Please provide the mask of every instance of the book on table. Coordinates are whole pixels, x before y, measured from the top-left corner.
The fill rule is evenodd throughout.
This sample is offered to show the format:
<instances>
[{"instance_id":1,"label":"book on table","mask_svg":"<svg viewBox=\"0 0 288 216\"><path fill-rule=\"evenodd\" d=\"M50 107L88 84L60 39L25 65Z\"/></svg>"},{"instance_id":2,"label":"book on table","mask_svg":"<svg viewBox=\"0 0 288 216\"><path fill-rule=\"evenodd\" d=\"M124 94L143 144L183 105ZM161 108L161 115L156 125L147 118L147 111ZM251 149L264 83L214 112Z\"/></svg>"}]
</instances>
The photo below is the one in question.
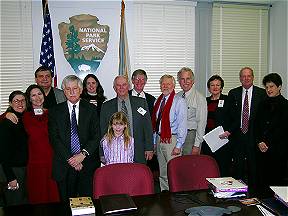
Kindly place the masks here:
<instances>
[{"instance_id":1,"label":"book on table","mask_svg":"<svg viewBox=\"0 0 288 216\"><path fill-rule=\"evenodd\" d=\"M288 216L288 207L281 202L281 201L274 197L271 198L261 199L261 203L260 205L264 207L266 209L271 213L274 215L284 216Z\"/></svg>"},{"instance_id":2,"label":"book on table","mask_svg":"<svg viewBox=\"0 0 288 216\"><path fill-rule=\"evenodd\" d=\"M275 194L275 198L282 202L284 205L288 207L288 186L270 186L270 187L273 191Z\"/></svg>"},{"instance_id":3,"label":"book on table","mask_svg":"<svg viewBox=\"0 0 288 216\"><path fill-rule=\"evenodd\" d=\"M246 192L248 191L248 187L245 183L240 180L237 180L232 177L221 177L217 178L206 178L206 179L210 184L210 185L214 191L215 192Z\"/></svg>"},{"instance_id":4,"label":"book on table","mask_svg":"<svg viewBox=\"0 0 288 216\"><path fill-rule=\"evenodd\" d=\"M246 194L248 190L248 186L240 180L237 180L231 177L222 177L218 178L206 178L206 179L209 183L209 187L210 187L214 196L214 197L221 198L228 198L241 197L246 196Z\"/></svg>"},{"instance_id":5,"label":"book on table","mask_svg":"<svg viewBox=\"0 0 288 216\"><path fill-rule=\"evenodd\" d=\"M99 198L103 214L105 215L109 214L122 213L128 212L137 211L137 207L134 202L132 198L127 194L112 194L114 195L110 195L100 196Z\"/></svg>"},{"instance_id":6,"label":"book on table","mask_svg":"<svg viewBox=\"0 0 288 216\"><path fill-rule=\"evenodd\" d=\"M80 215L95 214L95 208L92 200L91 197L78 197L74 198L69 198L71 211L73 216L76 215Z\"/></svg>"}]
</instances>

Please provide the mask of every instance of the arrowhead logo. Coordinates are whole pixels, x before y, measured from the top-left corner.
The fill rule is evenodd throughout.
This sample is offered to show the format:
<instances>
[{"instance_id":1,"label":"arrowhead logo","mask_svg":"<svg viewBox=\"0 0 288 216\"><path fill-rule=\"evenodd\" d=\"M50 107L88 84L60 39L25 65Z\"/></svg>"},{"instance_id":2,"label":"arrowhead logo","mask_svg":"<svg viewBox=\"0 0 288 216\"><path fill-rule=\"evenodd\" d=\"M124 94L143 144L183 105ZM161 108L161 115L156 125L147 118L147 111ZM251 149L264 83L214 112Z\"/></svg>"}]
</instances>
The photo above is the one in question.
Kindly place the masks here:
<instances>
[{"instance_id":1,"label":"arrowhead logo","mask_svg":"<svg viewBox=\"0 0 288 216\"><path fill-rule=\"evenodd\" d=\"M64 56L71 66L75 72L79 77L84 78L87 74L91 73L95 74L102 60L105 55L109 38L110 29L108 25L102 25L98 24L99 19L95 16L87 14L82 14L69 17L70 23L63 22L58 25L59 33L61 41L61 45L63 49Z\"/></svg>"}]
</instances>

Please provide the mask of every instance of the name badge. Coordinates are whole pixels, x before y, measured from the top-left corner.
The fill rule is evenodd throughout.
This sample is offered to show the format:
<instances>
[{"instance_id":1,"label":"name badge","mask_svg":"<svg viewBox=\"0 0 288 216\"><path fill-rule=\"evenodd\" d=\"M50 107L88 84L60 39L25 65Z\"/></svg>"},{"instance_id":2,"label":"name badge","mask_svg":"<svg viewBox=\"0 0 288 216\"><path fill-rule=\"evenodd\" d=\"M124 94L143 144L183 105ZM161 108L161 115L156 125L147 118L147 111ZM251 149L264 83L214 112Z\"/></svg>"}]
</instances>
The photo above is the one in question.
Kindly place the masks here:
<instances>
[{"instance_id":1,"label":"name badge","mask_svg":"<svg viewBox=\"0 0 288 216\"><path fill-rule=\"evenodd\" d=\"M43 113L43 109L39 108L38 109L34 109L34 114L37 115L42 115Z\"/></svg>"},{"instance_id":2,"label":"name badge","mask_svg":"<svg viewBox=\"0 0 288 216\"><path fill-rule=\"evenodd\" d=\"M224 105L224 100L219 100L218 105L218 107L223 107Z\"/></svg>"},{"instance_id":3,"label":"name badge","mask_svg":"<svg viewBox=\"0 0 288 216\"><path fill-rule=\"evenodd\" d=\"M141 107L140 106L137 110L143 117L145 115L147 111Z\"/></svg>"}]
</instances>

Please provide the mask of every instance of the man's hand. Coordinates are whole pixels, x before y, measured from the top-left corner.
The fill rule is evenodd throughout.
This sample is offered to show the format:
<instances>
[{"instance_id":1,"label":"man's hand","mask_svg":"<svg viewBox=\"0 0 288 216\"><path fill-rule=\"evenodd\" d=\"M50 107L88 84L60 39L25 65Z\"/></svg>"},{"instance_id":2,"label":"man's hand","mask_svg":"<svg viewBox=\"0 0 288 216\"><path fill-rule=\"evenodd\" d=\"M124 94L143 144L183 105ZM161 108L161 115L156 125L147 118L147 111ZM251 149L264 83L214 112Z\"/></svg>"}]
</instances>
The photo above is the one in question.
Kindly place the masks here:
<instances>
[{"instance_id":1,"label":"man's hand","mask_svg":"<svg viewBox=\"0 0 288 216\"><path fill-rule=\"evenodd\" d=\"M12 123L17 124L18 122L18 118L14 113L8 112L7 112L5 116L5 118L11 121Z\"/></svg>"},{"instance_id":2,"label":"man's hand","mask_svg":"<svg viewBox=\"0 0 288 216\"><path fill-rule=\"evenodd\" d=\"M171 156L175 156L180 155L181 152L181 148L174 147L171 153Z\"/></svg>"},{"instance_id":3,"label":"man's hand","mask_svg":"<svg viewBox=\"0 0 288 216\"><path fill-rule=\"evenodd\" d=\"M19 187L17 180L16 179L11 181L8 183L8 189L12 190L16 190L20 188Z\"/></svg>"},{"instance_id":4,"label":"man's hand","mask_svg":"<svg viewBox=\"0 0 288 216\"><path fill-rule=\"evenodd\" d=\"M199 155L200 153L200 148L195 146L193 146L192 149L192 155Z\"/></svg>"},{"instance_id":5,"label":"man's hand","mask_svg":"<svg viewBox=\"0 0 288 216\"><path fill-rule=\"evenodd\" d=\"M266 152L268 150L268 146L265 144L267 143L261 142L258 144L258 146L261 152Z\"/></svg>"},{"instance_id":6,"label":"man's hand","mask_svg":"<svg viewBox=\"0 0 288 216\"><path fill-rule=\"evenodd\" d=\"M145 156L146 160L151 160L153 157L153 153L154 155L153 151L145 151Z\"/></svg>"},{"instance_id":7,"label":"man's hand","mask_svg":"<svg viewBox=\"0 0 288 216\"><path fill-rule=\"evenodd\" d=\"M69 165L75 168L76 170L76 166L77 166L85 159L85 155L84 155L81 153L77 154L76 154L70 158L68 160Z\"/></svg>"},{"instance_id":8,"label":"man's hand","mask_svg":"<svg viewBox=\"0 0 288 216\"><path fill-rule=\"evenodd\" d=\"M222 139L226 139L232 134L228 131L226 131L218 136L220 137L218 138Z\"/></svg>"},{"instance_id":9,"label":"man's hand","mask_svg":"<svg viewBox=\"0 0 288 216\"><path fill-rule=\"evenodd\" d=\"M79 164L73 168L77 171L81 171L83 167L82 163Z\"/></svg>"}]
</instances>

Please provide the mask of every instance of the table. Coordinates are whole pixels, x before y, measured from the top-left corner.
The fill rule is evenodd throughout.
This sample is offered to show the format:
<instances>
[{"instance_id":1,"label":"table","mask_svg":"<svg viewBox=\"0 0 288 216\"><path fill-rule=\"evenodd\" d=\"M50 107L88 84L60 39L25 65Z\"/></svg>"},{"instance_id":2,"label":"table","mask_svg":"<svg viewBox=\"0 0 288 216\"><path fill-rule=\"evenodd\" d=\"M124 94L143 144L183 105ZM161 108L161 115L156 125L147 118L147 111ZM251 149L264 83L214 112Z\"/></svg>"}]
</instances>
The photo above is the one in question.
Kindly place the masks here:
<instances>
[{"instance_id":1,"label":"table","mask_svg":"<svg viewBox=\"0 0 288 216\"><path fill-rule=\"evenodd\" d=\"M259 215L260 216L262 215L256 206L245 206L237 200L225 200L215 199L212 194L210 194L208 190L198 190L200 191L195 191L183 193L176 193L164 192L156 194L141 196L137 196L133 197L133 199L138 208L138 212L130 215L145 216L183 216L188 215L183 211L188 208L203 205L209 205L221 207L225 207L233 205L236 206L241 207L241 211L237 213L233 213L232 215L255 216ZM62 203L52 203L48 204L24 205L10 207L0 208L0 216L18 216L22 215L37 216L66 216L71 215L69 206ZM95 200L96 216L102 215L99 200Z\"/></svg>"}]
</instances>

